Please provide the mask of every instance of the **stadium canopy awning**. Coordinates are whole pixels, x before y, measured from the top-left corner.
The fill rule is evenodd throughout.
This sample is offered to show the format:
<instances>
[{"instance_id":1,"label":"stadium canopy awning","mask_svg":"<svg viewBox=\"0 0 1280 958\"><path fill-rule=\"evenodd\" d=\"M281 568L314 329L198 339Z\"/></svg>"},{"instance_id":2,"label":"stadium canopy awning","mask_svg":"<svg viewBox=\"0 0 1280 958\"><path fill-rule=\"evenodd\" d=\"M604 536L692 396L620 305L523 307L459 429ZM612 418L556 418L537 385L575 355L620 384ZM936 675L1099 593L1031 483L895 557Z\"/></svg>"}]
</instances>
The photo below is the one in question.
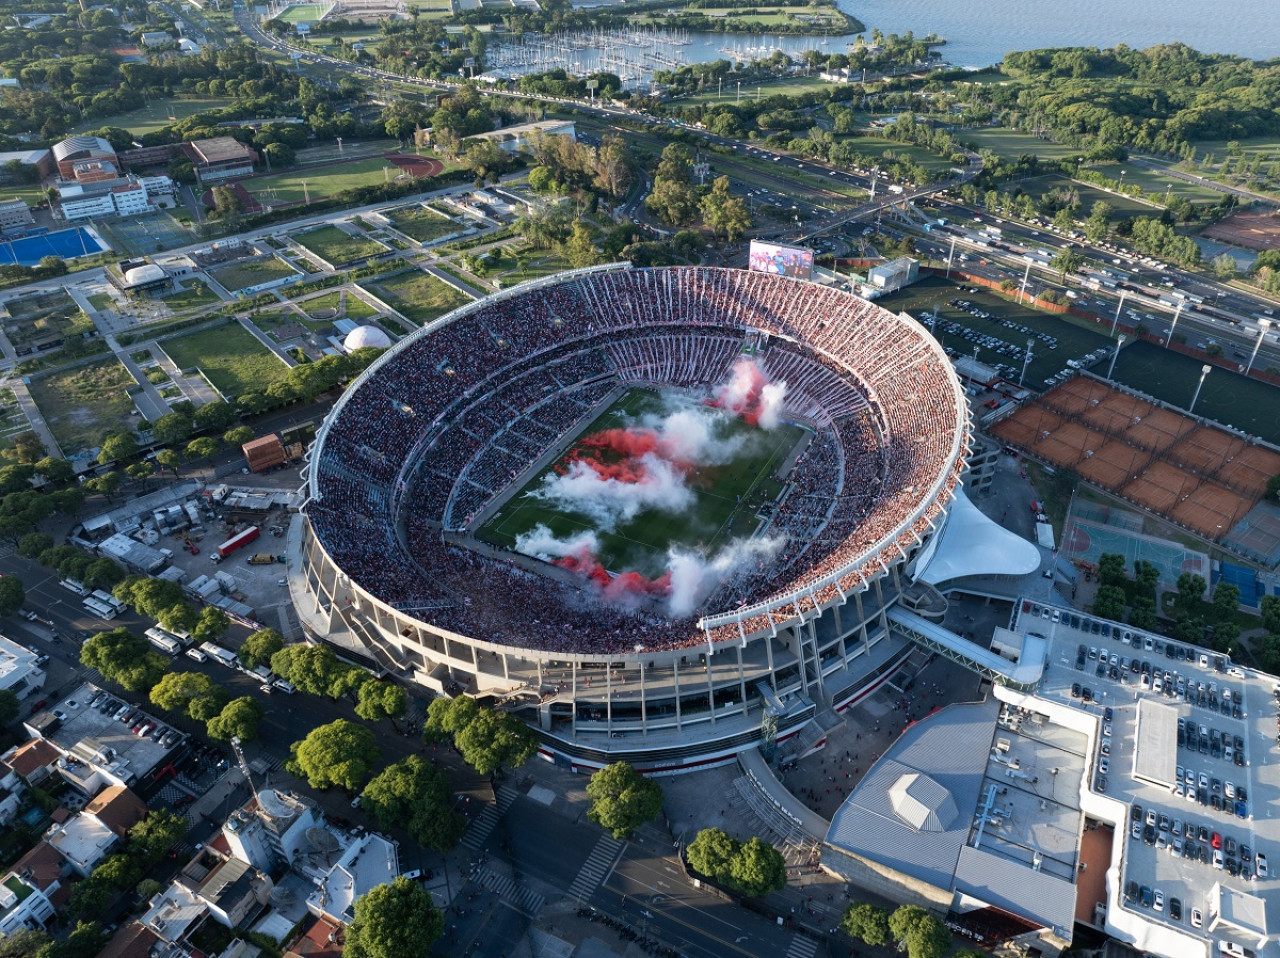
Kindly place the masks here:
<instances>
[{"instance_id":1,"label":"stadium canopy awning","mask_svg":"<svg viewBox=\"0 0 1280 958\"><path fill-rule=\"evenodd\" d=\"M933 585L966 577L999 575L1018 576L1035 572L1041 564L1041 554L1037 546L997 524L980 511L963 492L958 492L954 499L943 535L931 561L919 578Z\"/></svg>"}]
</instances>

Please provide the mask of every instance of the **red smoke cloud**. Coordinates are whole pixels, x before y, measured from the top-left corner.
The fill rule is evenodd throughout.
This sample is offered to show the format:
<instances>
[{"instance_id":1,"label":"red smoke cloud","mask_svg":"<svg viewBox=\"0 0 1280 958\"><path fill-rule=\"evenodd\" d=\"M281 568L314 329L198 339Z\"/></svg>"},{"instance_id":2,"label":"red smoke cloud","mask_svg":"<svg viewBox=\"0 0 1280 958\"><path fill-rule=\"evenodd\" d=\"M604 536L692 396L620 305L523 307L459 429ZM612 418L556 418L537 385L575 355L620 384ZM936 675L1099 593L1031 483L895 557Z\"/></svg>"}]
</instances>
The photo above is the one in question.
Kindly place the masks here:
<instances>
[{"instance_id":1,"label":"red smoke cloud","mask_svg":"<svg viewBox=\"0 0 1280 958\"><path fill-rule=\"evenodd\" d=\"M599 587L608 599L617 600L627 596L641 596L666 595L669 591L671 577L669 571L657 579L649 580L635 570L615 576L610 575L595 555L585 549L576 553L553 560L553 564L585 577Z\"/></svg>"},{"instance_id":2,"label":"red smoke cloud","mask_svg":"<svg viewBox=\"0 0 1280 958\"><path fill-rule=\"evenodd\" d=\"M754 426L759 424L763 408L762 399L764 387L769 384L769 379L752 359L742 358L734 366L729 380L717 389L711 402L713 406L743 417L745 421Z\"/></svg>"}]
</instances>

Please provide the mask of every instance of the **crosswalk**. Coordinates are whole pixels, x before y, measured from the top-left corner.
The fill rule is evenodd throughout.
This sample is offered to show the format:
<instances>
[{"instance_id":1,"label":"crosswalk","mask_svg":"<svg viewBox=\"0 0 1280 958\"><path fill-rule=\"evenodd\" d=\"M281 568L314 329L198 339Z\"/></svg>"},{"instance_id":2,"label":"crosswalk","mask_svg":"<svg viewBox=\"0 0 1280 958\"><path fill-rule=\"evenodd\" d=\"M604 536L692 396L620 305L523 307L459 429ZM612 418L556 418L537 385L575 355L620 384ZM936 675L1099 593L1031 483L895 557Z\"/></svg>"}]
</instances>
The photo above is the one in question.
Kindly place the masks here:
<instances>
[{"instance_id":1,"label":"crosswalk","mask_svg":"<svg viewBox=\"0 0 1280 958\"><path fill-rule=\"evenodd\" d=\"M798 934L794 936L785 958L813 958L817 951L818 943L814 939L804 935Z\"/></svg>"},{"instance_id":2,"label":"crosswalk","mask_svg":"<svg viewBox=\"0 0 1280 958\"><path fill-rule=\"evenodd\" d=\"M503 784L497 789L496 804L486 806L482 813L474 820L461 841L462 846L472 851L479 851L504 814L518 795L517 791L512 785Z\"/></svg>"},{"instance_id":3,"label":"crosswalk","mask_svg":"<svg viewBox=\"0 0 1280 958\"><path fill-rule=\"evenodd\" d=\"M624 843L606 835L600 838L569 889L569 897L573 899L584 900L593 893L610 869L620 850L624 847Z\"/></svg>"},{"instance_id":4,"label":"crosswalk","mask_svg":"<svg viewBox=\"0 0 1280 958\"><path fill-rule=\"evenodd\" d=\"M496 874L482 865L473 876L476 883L493 892L517 910L531 918L536 916L545 903L545 898L508 876Z\"/></svg>"}]
</instances>

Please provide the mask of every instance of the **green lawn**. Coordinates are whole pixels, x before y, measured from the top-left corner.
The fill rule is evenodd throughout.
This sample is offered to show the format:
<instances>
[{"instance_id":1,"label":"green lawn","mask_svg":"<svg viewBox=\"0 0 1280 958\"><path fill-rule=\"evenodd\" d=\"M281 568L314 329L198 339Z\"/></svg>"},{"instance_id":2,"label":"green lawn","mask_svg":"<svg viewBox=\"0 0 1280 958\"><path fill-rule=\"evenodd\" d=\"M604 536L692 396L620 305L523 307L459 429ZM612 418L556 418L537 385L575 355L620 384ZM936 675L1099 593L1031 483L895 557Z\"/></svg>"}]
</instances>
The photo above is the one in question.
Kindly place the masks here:
<instances>
[{"instance_id":1,"label":"green lawn","mask_svg":"<svg viewBox=\"0 0 1280 958\"><path fill-rule=\"evenodd\" d=\"M11 389L4 387L0 387L0 448L7 448L16 435L31 428Z\"/></svg>"},{"instance_id":2,"label":"green lawn","mask_svg":"<svg viewBox=\"0 0 1280 958\"><path fill-rule=\"evenodd\" d=\"M377 311L356 294L347 290L337 290L306 300L298 305L314 320L331 323L337 319L346 318L355 321L360 321L377 315ZM336 314L325 319L317 315L326 310L335 310Z\"/></svg>"},{"instance_id":3,"label":"green lawn","mask_svg":"<svg viewBox=\"0 0 1280 958\"><path fill-rule=\"evenodd\" d=\"M881 157L887 152L898 158L908 158L923 168L932 172L942 171L951 167L950 159L939 156L923 148L910 144L901 143L884 138L872 133L845 138L855 150L868 156Z\"/></svg>"},{"instance_id":4,"label":"green lawn","mask_svg":"<svg viewBox=\"0 0 1280 958\"><path fill-rule=\"evenodd\" d=\"M1066 367L1067 360L1076 359L1112 342L1104 333L1085 328L1052 313L1044 312L1010 300L993 292L962 292L954 285L940 278L928 277L899 292L880 298L877 304L894 312L906 311L927 328L934 306L938 306L939 323L935 327L935 335L944 346L973 357L975 344L957 334L945 332L940 321L953 322L1022 349L1026 346L1028 335L1019 330L1001 326L1003 321L1013 321L1036 332L1044 332L1057 338L1057 349L1052 349L1036 336L1025 382L1030 388L1043 389L1043 381ZM980 348L977 359L992 364L1000 362L1021 372L1022 358L1010 356ZM992 316L984 321L959 308L946 305L950 299L966 300Z\"/></svg>"},{"instance_id":5,"label":"green lawn","mask_svg":"<svg viewBox=\"0 0 1280 958\"><path fill-rule=\"evenodd\" d=\"M220 302L220 298L204 283L198 280L186 280L185 287L161 297L171 310L178 311L214 304Z\"/></svg>"},{"instance_id":6,"label":"green lawn","mask_svg":"<svg viewBox=\"0 0 1280 958\"><path fill-rule=\"evenodd\" d=\"M1275 413L1280 407L1280 389L1215 366L1206 378L1195 408L1196 414L1239 428L1272 443L1280 443L1280 418ZM1185 409L1190 403L1201 374L1202 361L1141 341L1123 349L1116 365L1115 379L1143 392Z\"/></svg>"},{"instance_id":7,"label":"green lawn","mask_svg":"<svg viewBox=\"0 0 1280 958\"><path fill-rule=\"evenodd\" d=\"M33 377L29 386L31 394L64 454L69 456L99 446L107 434L122 428L135 429L141 420L131 414L136 408L126 390L137 384L122 364L113 358L99 362L43 377Z\"/></svg>"},{"instance_id":8,"label":"green lawn","mask_svg":"<svg viewBox=\"0 0 1280 958\"><path fill-rule=\"evenodd\" d=\"M1081 204L1077 214L1078 219L1086 219L1094 203L1100 200L1108 203L1114 211L1112 219L1131 219L1139 216L1158 217L1163 210L1151 203L1113 192L1108 192L1100 187L1074 180L1062 175L1053 174L1021 180L1017 185L1027 193L1038 199L1046 194L1058 189L1068 189L1076 191Z\"/></svg>"},{"instance_id":9,"label":"green lawn","mask_svg":"<svg viewBox=\"0 0 1280 958\"><path fill-rule=\"evenodd\" d=\"M281 360L263 346L254 336L237 324L230 324L166 340L161 346L180 369L186 370L198 367L215 387L231 401L244 392L260 392L272 383L284 378L289 369Z\"/></svg>"},{"instance_id":10,"label":"green lawn","mask_svg":"<svg viewBox=\"0 0 1280 958\"><path fill-rule=\"evenodd\" d=\"M1019 155L1032 154L1046 160L1057 160L1082 155L1081 147L1058 143L1021 131L999 128L983 128L985 129L957 130L954 136L963 143L973 143L979 151L986 149L1005 159L1016 160Z\"/></svg>"},{"instance_id":11,"label":"green lawn","mask_svg":"<svg viewBox=\"0 0 1280 958\"><path fill-rule=\"evenodd\" d=\"M600 541L599 560L611 572L637 571L649 577L658 576L667 566L670 546L712 551L732 536L747 536L754 530L753 513L780 493L780 484L768 481L805 432L800 426L784 425L769 432L749 425L741 418L717 419L716 436L726 439L742 435L748 439L737 456L726 465L694 469L687 482L693 493L693 507L679 513L648 509L610 529L602 529L586 514L563 510L527 494L555 473L555 464L538 474L478 531L479 539L511 548L519 536L542 524L562 539L587 530L596 532ZM668 408L659 393L642 389L631 389L608 408L588 427L587 434L623 426L646 413L662 414ZM584 447L579 440L557 462L561 463Z\"/></svg>"},{"instance_id":12,"label":"green lawn","mask_svg":"<svg viewBox=\"0 0 1280 958\"><path fill-rule=\"evenodd\" d=\"M296 275L298 271L278 257L272 256L249 261L240 262L217 268L209 272L210 276L231 293L259 285L282 277Z\"/></svg>"},{"instance_id":13,"label":"green lawn","mask_svg":"<svg viewBox=\"0 0 1280 958\"><path fill-rule=\"evenodd\" d=\"M1163 175L1158 171L1132 165L1116 163L1090 167L1106 177L1119 181L1123 170L1125 185L1138 185L1156 201L1164 203L1166 197L1184 197L1193 204L1206 205L1216 205L1224 197L1223 193L1169 176Z\"/></svg>"},{"instance_id":14,"label":"green lawn","mask_svg":"<svg viewBox=\"0 0 1280 958\"><path fill-rule=\"evenodd\" d=\"M138 135L154 132L172 123L171 117L184 119L193 115L229 106L232 102L230 97L198 97L151 100L147 105L128 112L97 118L78 125L71 133L84 133L107 127L120 127Z\"/></svg>"},{"instance_id":15,"label":"green lawn","mask_svg":"<svg viewBox=\"0 0 1280 958\"><path fill-rule=\"evenodd\" d=\"M115 305L115 299L108 293L94 293L87 296L94 309L100 311L105 309L108 310L114 309Z\"/></svg>"},{"instance_id":16,"label":"green lawn","mask_svg":"<svg viewBox=\"0 0 1280 958\"><path fill-rule=\"evenodd\" d=\"M351 235L335 225L331 224L304 232L292 234L292 239L334 267L339 268L349 263L385 252L389 249L384 245L364 236Z\"/></svg>"},{"instance_id":17,"label":"green lawn","mask_svg":"<svg viewBox=\"0 0 1280 958\"><path fill-rule=\"evenodd\" d=\"M314 23L320 20L326 8L323 4L301 3L289 6L276 19L290 24L305 23Z\"/></svg>"},{"instance_id":18,"label":"green lawn","mask_svg":"<svg viewBox=\"0 0 1280 958\"><path fill-rule=\"evenodd\" d=\"M402 173L399 169L381 158L368 158L314 168L301 168L272 176L250 178L242 181L241 185L263 203L303 202L309 197L315 199L334 195L348 189L372 185L381 185L394 180Z\"/></svg>"},{"instance_id":19,"label":"green lawn","mask_svg":"<svg viewBox=\"0 0 1280 958\"><path fill-rule=\"evenodd\" d=\"M3 322L4 333L19 353L25 352L28 347L41 348L39 344L82 334L93 329L93 323L68 294L61 289L26 298L10 301L7 305L12 318Z\"/></svg>"},{"instance_id":20,"label":"green lawn","mask_svg":"<svg viewBox=\"0 0 1280 958\"><path fill-rule=\"evenodd\" d=\"M743 84L741 90L741 101L777 95L790 96L833 88L837 85L823 81L816 77L796 77L757 84ZM731 104L739 101L738 82L727 83L718 91L714 88L708 91L679 98L673 101L675 107L686 107L716 103ZM725 43L731 43L731 36L725 35Z\"/></svg>"},{"instance_id":21,"label":"green lawn","mask_svg":"<svg viewBox=\"0 0 1280 958\"><path fill-rule=\"evenodd\" d=\"M388 216L396 230L420 243L427 243L445 236L460 232L465 228L452 220L422 205L415 205L391 211Z\"/></svg>"},{"instance_id":22,"label":"green lawn","mask_svg":"<svg viewBox=\"0 0 1280 958\"><path fill-rule=\"evenodd\" d=\"M422 272L412 271L375 284L368 284L370 290L380 299L387 303L407 318L422 325L470 301L469 297L438 278Z\"/></svg>"}]
</instances>

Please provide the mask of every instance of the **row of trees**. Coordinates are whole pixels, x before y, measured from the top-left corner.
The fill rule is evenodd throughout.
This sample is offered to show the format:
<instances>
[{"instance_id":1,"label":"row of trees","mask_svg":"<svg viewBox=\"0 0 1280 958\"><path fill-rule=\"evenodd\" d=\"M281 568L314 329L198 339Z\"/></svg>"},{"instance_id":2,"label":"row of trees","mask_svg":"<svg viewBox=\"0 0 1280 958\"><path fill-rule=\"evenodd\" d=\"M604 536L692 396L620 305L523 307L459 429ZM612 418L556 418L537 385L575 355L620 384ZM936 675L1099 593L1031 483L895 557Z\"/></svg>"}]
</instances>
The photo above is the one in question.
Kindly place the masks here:
<instances>
[{"instance_id":1,"label":"row of trees","mask_svg":"<svg viewBox=\"0 0 1280 958\"><path fill-rule=\"evenodd\" d=\"M784 857L772 846L755 836L745 842L738 841L719 828L702 829L688 847L685 855L689 865L703 875L739 894L749 897L757 897L777 891L786 886L786 867Z\"/></svg>"},{"instance_id":2,"label":"row of trees","mask_svg":"<svg viewBox=\"0 0 1280 958\"><path fill-rule=\"evenodd\" d=\"M910 958L941 958L952 950L952 937L945 924L919 906L903 905L893 911L867 902L859 902L849 906L842 917L841 928L848 935L874 947L895 946ZM983 953L969 948L954 954L950 958L984 958Z\"/></svg>"}]
</instances>

